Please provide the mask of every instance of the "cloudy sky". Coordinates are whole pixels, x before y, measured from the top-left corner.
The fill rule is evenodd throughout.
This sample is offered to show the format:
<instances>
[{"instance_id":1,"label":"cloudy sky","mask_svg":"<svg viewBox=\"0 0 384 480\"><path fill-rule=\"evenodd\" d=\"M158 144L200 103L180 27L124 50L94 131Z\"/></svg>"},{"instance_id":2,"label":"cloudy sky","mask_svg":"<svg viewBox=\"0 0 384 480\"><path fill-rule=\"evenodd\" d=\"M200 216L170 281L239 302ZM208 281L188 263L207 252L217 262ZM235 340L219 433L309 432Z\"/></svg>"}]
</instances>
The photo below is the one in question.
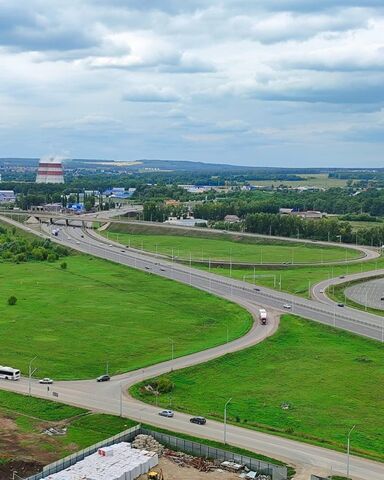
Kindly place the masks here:
<instances>
[{"instance_id":1,"label":"cloudy sky","mask_svg":"<svg viewBox=\"0 0 384 480\"><path fill-rule=\"evenodd\" d=\"M0 156L39 156L51 154L88 158L112 158L122 160L145 158L177 159L262 166L383 166L384 120L384 13L383 0L101 0L0 0Z\"/></svg>"}]
</instances>

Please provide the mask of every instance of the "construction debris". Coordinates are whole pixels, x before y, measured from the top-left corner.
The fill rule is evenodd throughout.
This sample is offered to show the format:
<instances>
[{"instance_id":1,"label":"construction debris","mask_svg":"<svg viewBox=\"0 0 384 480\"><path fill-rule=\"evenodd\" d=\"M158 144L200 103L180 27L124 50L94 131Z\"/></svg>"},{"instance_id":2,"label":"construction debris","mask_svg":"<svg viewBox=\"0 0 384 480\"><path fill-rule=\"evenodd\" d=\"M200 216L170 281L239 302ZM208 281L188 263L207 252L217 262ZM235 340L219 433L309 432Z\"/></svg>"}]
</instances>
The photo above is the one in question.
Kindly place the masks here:
<instances>
[{"instance_id":1,"label":"construction debris","mask_svg":"<svg viewBox=\"0 0 384 480\"><path fill-rule=\"evenodd\" d=\"M201 472L208 472L216 469L218 465L214 462L210 460L200 457L195 457L179 451L175 451L167 449L164 452L164 457L165 457L171 460L176 464L181 467L192 467L196 469Z\"/></svg>"},{"instance_id":2,"label":"construction debris","mask_svg":"<svg viewBox=\"0 0 384 480\"><path fill-rule=\"evenodd\" d=\"M50 427L42 432L43 434L51 436L61 436L66 435L67 431L67 429L66 427L62 428L58 427Z\"/></svg>"},{"instance_id":3,"label":"construction debris","mask_svg":"<svg viewBox=\"0 0 384 480\"><path fill-rule=\"evenodd\" d=\"M141 450L145 450L157 453L159 457L160 456L162 455L164 450L164 446L162 445L151 436L150 435L138 434L132 443L132 447Z\"/></svg>"},{"instance_id":4,"label":"construction debris","mask_svg":"<svg viewBox=\"0 0 384 480\"><path fill-rule=\"evenodd\" d=\"M151 436L150 435L138 434L131 444L133 448L144 450L157 453L158 456L162 456L180 467L190 467L194 468L200 472L223 472L225 471L239 474L239 477L245 480L271 480L271 476L258 473L259 472L251 471L244 465L229 461L224 461L209 459L201 457L196 457L186 453L166 448Z\"/></svg>"}]
</instances>

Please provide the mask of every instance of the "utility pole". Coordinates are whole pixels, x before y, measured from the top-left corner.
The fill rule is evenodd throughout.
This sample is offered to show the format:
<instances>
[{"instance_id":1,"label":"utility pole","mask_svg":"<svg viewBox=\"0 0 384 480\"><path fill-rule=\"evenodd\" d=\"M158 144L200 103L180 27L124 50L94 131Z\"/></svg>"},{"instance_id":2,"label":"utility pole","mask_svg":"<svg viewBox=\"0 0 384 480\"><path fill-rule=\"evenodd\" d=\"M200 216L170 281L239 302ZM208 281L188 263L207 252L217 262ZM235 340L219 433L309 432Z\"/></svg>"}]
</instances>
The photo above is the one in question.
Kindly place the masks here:
<instances>
[{"instance_id":1,"label":"utility pole","mask_svg":"<svg viewBox=\"0 0 384 480\"><path fill-rule=\"evenodd\" d=\"M123 415L123 387L121 383L120 385L120 417L124 416Z\"/></svg>"},{"instance_id":2,"label":"utility pole","mask_svg":"<svg viewBox=\"0 0 384 480\"><path fill-rule=\"evenodd\" d=\"M36 355L29 363L29 376L28 389L28 393L30 397L31 395L31 381L33 373L35 373L37 369L35 368L32 372L32 365L33 361L38 357Z\"/></svg>"},{"instance_id":3,"label":"utility pole","mask_svg":"<svg viewBox=\"0 0 384 480\"><path fill-rule=\"evenodd\" d=\"M347 438L347 479L349 479L350 463L350 437L353 430L355 429L356 425L354 425L349 432Z\"/></svg>"},{"instance_id":4,"label":"utility pole","mask_svg":"<svg viewBox=\"0 0 384 480\"><path fill-rule=\"evenodd\" d=\"M227 407L230 402L231 402L232 398L232 397L225 403L224 410L224 441L224 445L226 444L227 426Z\"/></svg>"}]
</instances>

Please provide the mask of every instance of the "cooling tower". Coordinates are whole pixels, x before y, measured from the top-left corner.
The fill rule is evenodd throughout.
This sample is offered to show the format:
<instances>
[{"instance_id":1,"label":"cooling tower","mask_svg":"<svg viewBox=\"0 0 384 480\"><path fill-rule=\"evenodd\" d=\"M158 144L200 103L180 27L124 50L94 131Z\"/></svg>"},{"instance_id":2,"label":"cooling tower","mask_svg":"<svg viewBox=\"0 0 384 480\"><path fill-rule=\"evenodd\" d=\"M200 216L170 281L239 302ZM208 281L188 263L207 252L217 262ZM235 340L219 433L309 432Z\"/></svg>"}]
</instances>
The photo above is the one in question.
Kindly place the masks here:
<instances>
[{"instance_id":1,"label":"cooling tower","mask_svg":"<svg viewBox=\"0 0 384 480\"><path fill-rule=\"evenodd\" d=\"M46 157L41 159L40 158L36 180L36 183L64 183L63 169L61 161L58 157Z\"/></svg>"}]
</instances>

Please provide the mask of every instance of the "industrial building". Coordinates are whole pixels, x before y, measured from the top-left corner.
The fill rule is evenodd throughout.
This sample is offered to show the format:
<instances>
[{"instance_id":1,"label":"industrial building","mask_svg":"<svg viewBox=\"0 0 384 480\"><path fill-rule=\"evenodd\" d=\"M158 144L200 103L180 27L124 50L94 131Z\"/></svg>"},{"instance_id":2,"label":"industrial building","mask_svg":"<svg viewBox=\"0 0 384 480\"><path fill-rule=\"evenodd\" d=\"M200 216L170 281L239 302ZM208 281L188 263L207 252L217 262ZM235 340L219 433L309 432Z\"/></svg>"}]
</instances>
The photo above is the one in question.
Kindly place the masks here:
<instances>
[{"instance_id":1,"label":"industrial building","mask_svg":"<svg viewBox=\"0 0 384 480\"><path fill-rule=\"evenodd\" d=\"M61 160L57 157L45 157L40 159L36 179L36 183L64 183L64 174Z\"/></svg>"},{"instance_id":2,"label":"industrial building","mask_svg":"<svg viewBox=\"0 0 384 480\"><path fill-rule=\"evenodd\" d=\"M0 190L0 203L14 203L16 199L16 198L15 194L13 190Z\"/></svg>"}]
</instances>

